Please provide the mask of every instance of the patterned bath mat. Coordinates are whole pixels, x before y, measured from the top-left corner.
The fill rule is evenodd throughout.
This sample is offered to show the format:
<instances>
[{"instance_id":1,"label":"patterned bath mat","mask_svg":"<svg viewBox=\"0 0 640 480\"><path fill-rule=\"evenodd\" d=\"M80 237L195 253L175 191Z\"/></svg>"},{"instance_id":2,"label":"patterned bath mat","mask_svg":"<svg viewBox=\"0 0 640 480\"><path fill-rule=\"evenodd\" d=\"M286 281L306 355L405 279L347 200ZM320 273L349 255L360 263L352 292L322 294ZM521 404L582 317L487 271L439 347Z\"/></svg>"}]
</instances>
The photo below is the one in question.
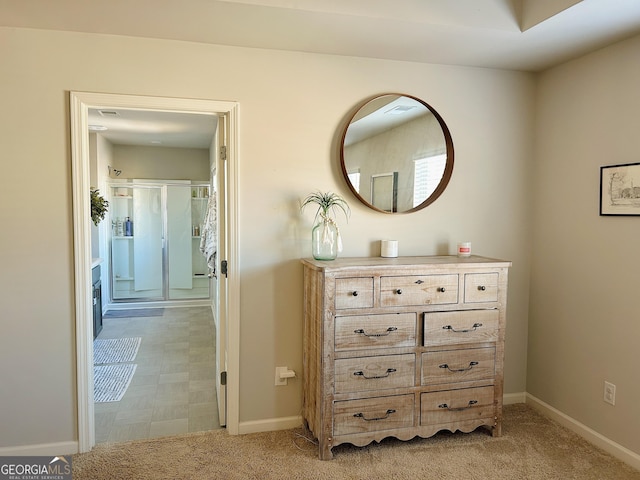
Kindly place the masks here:
<instances>
[{"instance_id":1,"label":"patterned bath mat","mask_svg":"<svg viewBox=\"0 0 640 480\"><path fill-rule=\"evenodd\" d=\"M127 362L131 362L135 359L141 343L141 337L134 337L132 338L106 339L98 339L94 340L94 365L122 363Z\"/></svg>"},{"instance_id":2,"label":"patterned bath mat","mask_svg":"<svg viewBox=\"0 0 640 480\"><path fill-rule=\"evenodd\" d=\"M114 365L106 365L94 366L94 403L113 402L120 401L124 395L132 379L137 367L137 364L118 364Z\"/></svg>"}]
</instances>

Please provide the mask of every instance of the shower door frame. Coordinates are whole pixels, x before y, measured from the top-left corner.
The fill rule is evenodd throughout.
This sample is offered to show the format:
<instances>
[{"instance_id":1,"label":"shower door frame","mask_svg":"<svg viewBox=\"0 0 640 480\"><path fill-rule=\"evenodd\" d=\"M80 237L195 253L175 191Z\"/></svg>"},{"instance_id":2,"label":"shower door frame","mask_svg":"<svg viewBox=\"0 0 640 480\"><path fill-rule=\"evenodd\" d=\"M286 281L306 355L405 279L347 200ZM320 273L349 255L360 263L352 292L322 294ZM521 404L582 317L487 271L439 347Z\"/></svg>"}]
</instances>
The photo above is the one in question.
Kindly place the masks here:
<instances>
[{"instance_id":1,"label":"shower door frame","mask_svg":"<svg viewBox=\"0 0 640 480\"><path fill-rule=\"evenodd\" d=\"M211 184L205 181L171 180L150 180L133 179L125 182L112 182L108 185L112 193L115 188L159 188L161 200L161 228L162 232L161 247L161 296L145 296L115 297L117 279L114 275L113 244L113 227L110 234L109 260L108 264L110 285L109 292L109 307L113 309L125 308L138 304L169 305L173 303L182 304L189 302L199 304L209 304L212 297L211 284L205 274L202 278L206 279L207 291L206 296L199 296L180 298L171 298L170 276L171 272L169 256L171 247L171 242L169 237L168 198L169 194L168 190L171 185L182 188L197 189L204 188L211 189ZM135 242L136 230L135 225L139 222L134 222L132 242ZM111 200L117 196L111 194ZM193 243L195 237L191 235ZM110 211L110 218L113 225Z\"/></svg>"}]
</instances>

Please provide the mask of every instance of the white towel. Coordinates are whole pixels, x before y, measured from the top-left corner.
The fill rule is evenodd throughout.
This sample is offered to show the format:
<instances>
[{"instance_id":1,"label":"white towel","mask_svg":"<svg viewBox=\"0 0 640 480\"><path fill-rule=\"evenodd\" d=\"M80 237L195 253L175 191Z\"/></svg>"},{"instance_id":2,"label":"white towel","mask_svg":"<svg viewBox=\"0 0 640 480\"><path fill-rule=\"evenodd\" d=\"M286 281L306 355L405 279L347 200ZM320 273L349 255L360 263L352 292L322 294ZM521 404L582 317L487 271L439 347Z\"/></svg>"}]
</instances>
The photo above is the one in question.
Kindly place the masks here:
<instances>
[{"instance_id":1,"label":"white towel","mask_svg":"<svg viewBox=\"0 0 640 480\"><path fill-rule=\"evenodd\" d=\"M216 273L217 236L217 209L215 193L212 193L209 197L203 227L203 231L201 232L200 249L201 253L205 256L208 266L212 273Z\"/></svg>"}]
</instances>

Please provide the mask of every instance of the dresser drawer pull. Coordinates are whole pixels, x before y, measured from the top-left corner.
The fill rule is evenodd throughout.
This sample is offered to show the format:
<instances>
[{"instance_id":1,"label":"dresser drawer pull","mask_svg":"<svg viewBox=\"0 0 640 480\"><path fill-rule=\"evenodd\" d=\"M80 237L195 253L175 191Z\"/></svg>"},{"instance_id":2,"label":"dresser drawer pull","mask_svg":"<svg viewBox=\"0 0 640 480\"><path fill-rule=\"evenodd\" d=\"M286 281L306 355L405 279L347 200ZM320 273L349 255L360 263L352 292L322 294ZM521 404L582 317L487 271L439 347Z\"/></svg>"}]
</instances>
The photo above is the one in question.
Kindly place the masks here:
<instances>
[{"instance_id":1,"label":"dresser drawer pull","mask_svg":"<svg viewBox=\"0 0 640 480\"><path fill-rule=\"evenodd\" d=\"M460 411L465 410L470 408L474 405L478 403L478 401L476 400L470 400L466 406L457 408L452 408L447 405L449 404L440 404L437 408L446 409L452 411Z\"/></svg>"},{"instance_id":2,"label":"dresser drawer pull","mask_svg":"<svg viewBox=\"0 0 640 480\"><path fill-rule=\"evenodd\" d=\"M446 291L445 287L438 287L437 291L443 293Z\"/></svg>"},{"instance_id":3,"label":"dresser drawer pull","mask_svg":"<svg viewBox=\"0 0 640 480\"><path fill-rule=\"evenodd\" d=\"M439 365L439 368L446 369L447 369L451 372L462 372L470 370L475 366L479 364L479 362L475 361L471 361L468 367L457 369L453 369L447 364L443 364Z\"/></svg>"},{"instance_id":4,"label":"dresser drawer pull","mask_svg":"<svg viewBox=\"0 0 640 480\"><path fill-rule=\"evenodd\" d=\"M353 291L352 294L353 297L358 296L358 291Z\"/></svg>"},{"instance_id":5,"label":"dresser drawer pull","mask_svg":"<svg viewBox=\"0 0 640 480\"><path fill-rule=\"evenodd\" d=\"M478 286L478 290L483 291L487 290L486 289L486 288L483 284L482 286Z\"/></svg>"},{"instance_id":6,"label":"dresser drawer pull","mask_svg":"<svg viewBox=\"0 0 640 480\"><path fill-rule=\"evenodd\" d=\"M359 334L361 334L367 337L379 337L388 336L391 332L399 330L396 328L398 327L390 327L383 333L372 334L366 333L364 329L358 329L354 330L354 333Z\"/></svg>"},{"instance_id":7,"label":"dresser drawer pull","mask_svg":"<svg viewBox=\"0 0 640 480\"><path fill-rule=\"evenodd\" d=\"M395 293L399 295L402 294L402 290L401 289L397 289Z\"/></svg>"},{"instance_id":8,"label":"dresser drawer pull","mask_svg":"<svg viewBox=\"0 0 640 480\"><path fill-rule=\"evenodd\" d=\"M415 283L419 285L425 282L423 281L419 279L419 281L418 279Z\"/></svg>"},{"instance_id":9,"label":"dresser drawer pull","mask_svg":"<svg viewBox=\"0 0 640 480\"><path fill-rule=\"evenodd\" d=\"M395 372L398 371L394 368L391 368L387 369L385 374L376 376L366 376L363 371L357 371L352 374L356 376L361 376L366 379L380 379L389 377L390 374Z\"/></svg>"},{"instance_id":10,"label":"dresser drawer pull","mask_svg":"<svg viewBox=\"0 0 640 480\"><path fill-rule=\"evenodd\" d=\"M353 415L353 416L357 418L361 418L366 421L377 421L386 419L392 414L397 412L393 409L389 409L385 412L385 416L379 417L370 418L366 418L363 413L357 413Z\"/></svg>"},{"instance_id":11,"label":"dresser drawer pull","mask_svg":"<svg viewBox=\"0 0 640 480\"><path fill-rule=\"evenodd\" d=\"M452 332L459 333L468 333L474 331L479 327L482 327L482 323L474 323L474 324L470 329L460 330L455 330L451 325L443 326L442 328L447 330L451 330Z\"/></svg>"}]
</instances>

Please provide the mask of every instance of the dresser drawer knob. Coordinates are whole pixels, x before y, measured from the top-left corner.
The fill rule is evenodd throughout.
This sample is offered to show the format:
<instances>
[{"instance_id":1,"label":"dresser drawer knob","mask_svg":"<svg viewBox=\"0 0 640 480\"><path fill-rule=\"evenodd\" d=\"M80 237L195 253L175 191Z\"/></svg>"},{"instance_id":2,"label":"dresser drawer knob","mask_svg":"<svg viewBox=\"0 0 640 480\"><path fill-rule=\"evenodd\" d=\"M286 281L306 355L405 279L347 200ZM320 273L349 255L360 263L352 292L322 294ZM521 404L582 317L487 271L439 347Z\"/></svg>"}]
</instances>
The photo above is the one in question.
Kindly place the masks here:
<instances>
[{"instance_id":1,"label":"dresser drawer knob","mask_svg":"<svg viewBox=\"0 0 640 480\"><path fill-rule=\"evenodd\" d=\"M479 362L475 361L471 361L473 362L470 362L468 367L466 367L458 369L453 369L447 364L443 364L439 365L439 368L446 369L447 369L451 372L462 372L470 370L475 366L479 364Z\"/></svg>"},{"instance_id":2,"label":"dresser drawer knob","mask_svg":"<svg viewBox=\"0 0 640 480\"><path fill-rule=\"evenodd\" d=\"M385 413L385 415L381 417L366 418L364 414L365 413L357 413L353 415L353 416L357 418L361 418L366 421L377 421L387 419L391 414L396 413L396 410L392 409L388 409Z\"/></svg>"},{"instance_id":3,"label":"dresser drawer knob","mask_svg":"<svg viewBox=\"0 0 640 480\"><path fill-rule=\"evenodd\" d=\"M470 400L466 406L457 408L453 408L449 407L446 403L438 405L438 408L445 409L452 411L460 411L465 410L470 408L474 405L478 403L478 401L476 400Z\"/></svg>"},{"instance_id":4,"label":"dresser drawer knob","mask_svg":"<svg viewBox=\"0 0 640 480\"><path fill-rule=\"evenodd\" d=\"M424 283L424 281L420 279L414 282L419 285L423 283Z\"/></svg>"},{"instance_id":5,"label":"dresser drawer knob","mask_svg":"<svg viewBox=\"0 0 640 480\"><path fill-rule=\"evenodd\" d=\"M474 323L472 327L469 329L461 330L457 330L455 329L450 325L443 326L442 328L446 330L449 330L456 333L468 333L474 331L479 327L482 327L482 323Z\"/></svg>"},{"instance_id":6,"label":"dresser drawer knob","mask_svg":"<svg viewBox=\"0 0 640 480\"><path fill-rule=\"evenodd\" d=\"M485 291L486 289L486 288L483 284L482 286L478 286L478 290L481 291Z\"/></svg>"},{"instance_id":7,"label":"dresser drawer knob","mask_svg":"<svg viewBox=\"0 0 640 480\"><path fill-rule=\"evenodd\" d=\"M396 291L396 295L397 293L398 295L402 294L402 290L401 289L397 289Z\"/></svg>"},{"instance_id":8,"label":"dresser drawer knob","mask_svg":"<svg viewBox=\"0 0 640 480\"><path fill-rule=\"evenodd\" d=\"M352 296L356 297L357 295L358 297L358 291L353 291L352 294Z\"/></svg>"},{"instance_id":9,"label":"dresser drawer knob","mask_svg":"<svg viewBox=\"0 0 640 480\"><path fill-rule=\"evenodd\" d=\"M394 368L390 368L386 370L385 374L381 375L373 376L369 376L365 375L363 371L357 371L352 374L356 376L361 376L366 379L380 379L389 377L390 374L395 372L398 371Z\"/></svg>"},{"instance_id":10,"label":"dresser drawer knob","mask_svg":"<svg viewBox=\"0 0 640 480\"><path fill-rule=\"evenodd\" d=\"M437 291L443 293L446 291L445 287L438 287Z\"/></svg>"},{"instance_id":11,"label":"dresser drawer knob","mask_svg":"<svg viewBox=\"0 0 640 480\"><path fill-rule=\"evenodd\" d=\"M372 334L366 333L367 332L363 329L358 329L354 330L354 333L359 334L361 334L368 337L379 337L388 336L390 333L398 330L397 327L390 327L383 333Z\"/></svg>"}]
</instances>

